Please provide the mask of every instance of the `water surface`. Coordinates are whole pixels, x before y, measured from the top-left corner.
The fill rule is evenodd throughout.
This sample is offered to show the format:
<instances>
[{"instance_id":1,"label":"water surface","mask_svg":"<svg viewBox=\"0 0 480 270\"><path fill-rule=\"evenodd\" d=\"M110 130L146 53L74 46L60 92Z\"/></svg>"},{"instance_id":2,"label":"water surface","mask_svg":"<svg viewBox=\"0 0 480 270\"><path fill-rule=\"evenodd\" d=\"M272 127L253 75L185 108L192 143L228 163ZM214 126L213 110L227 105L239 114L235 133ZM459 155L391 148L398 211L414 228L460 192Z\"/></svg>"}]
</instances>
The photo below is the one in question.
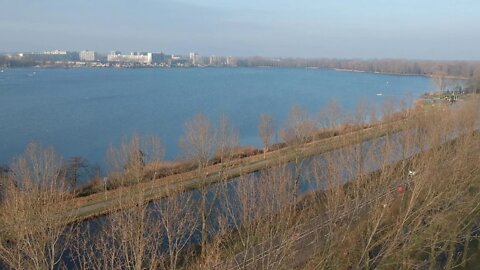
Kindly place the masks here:
<instances>
[{"instance_id":1,"label":"water surface","mask_svg":"<svg viewBox=\"0 0 480 270\"><path fill-rule=\"evenodd\" d=\"M282 125L291 107L295 105L301 106L313 115L333 99L349 110L353 110L358 100L366 100L372 104L380 104L385 98L412 99L432 89L430 79L417 76L401 76L316 69L256 68L160 69L6 69L0 76L0 164L10 162L13 157L21 153L29 142L35 141L52 146L65 157L81 156L93 163L103 163L106 149L110 143L118 144L122 137L136 131L142 134L158 134L166 149L166 159L180 158L178 140L184 130L184 122L198 113L203 113L216 122L224 112L239 130L241 144L260 145L257 128L260 113L268 113L275 118L277 127Z\"/></svg>"}]
</instances>

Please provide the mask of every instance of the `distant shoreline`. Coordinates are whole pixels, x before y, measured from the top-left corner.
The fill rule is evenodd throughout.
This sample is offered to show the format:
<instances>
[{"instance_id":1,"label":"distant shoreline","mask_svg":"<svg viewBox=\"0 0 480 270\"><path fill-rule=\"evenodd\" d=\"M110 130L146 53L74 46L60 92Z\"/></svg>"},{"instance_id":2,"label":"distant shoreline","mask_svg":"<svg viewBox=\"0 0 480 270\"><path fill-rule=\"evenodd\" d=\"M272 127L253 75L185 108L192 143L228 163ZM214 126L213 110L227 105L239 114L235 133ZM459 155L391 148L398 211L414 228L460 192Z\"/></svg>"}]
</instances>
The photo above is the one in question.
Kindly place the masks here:
<instances>
[{"instance_id":1,"label":"distant shoreline","mask_svg":"<svg viewBox=\"0 0 480 270\"><path fill-rule=\"evenodd\" d=\"M69 65L61 66L40 66L30 66L8 67L0 67L3 74L4 70L13 69L26 69L30 68L39 69L198 69L221 68L231 69L240 68L248 68L283 69L297 69L320 70L332 70L338 72L363 73L372 74L388 75L399 76L408 76L412 77L417 76L428 78L433 78L435 75L427 74L403 73L388 72L370 71L354 69L333 68L319 67L300 67L294 66L290 67L284 66L281 67L277 66L270 66L266 65L262 66L67 66ZM465 81L469 80L469 78L461 76L446 75L442 77L449 80L458 80Z\"/></svg>"},{"instance_id":2,"label":"distant shoreline","mask_svg":"<svg viewBox=\"0 0 480 270\"><path fill-rule=\"evenodd\" d=\"M382 72L376 71L367 71L351 69L345 69L333 68L333 70L340 72L344 72L363 73L379 74L386 75L407 76L420 76L430 78L434 77L433 75L425 74L405 73ZM442 76L447 79L460 80L467 80L470 78L460 76L444 75L446 76Z\"/></svg>"}]
</instances>

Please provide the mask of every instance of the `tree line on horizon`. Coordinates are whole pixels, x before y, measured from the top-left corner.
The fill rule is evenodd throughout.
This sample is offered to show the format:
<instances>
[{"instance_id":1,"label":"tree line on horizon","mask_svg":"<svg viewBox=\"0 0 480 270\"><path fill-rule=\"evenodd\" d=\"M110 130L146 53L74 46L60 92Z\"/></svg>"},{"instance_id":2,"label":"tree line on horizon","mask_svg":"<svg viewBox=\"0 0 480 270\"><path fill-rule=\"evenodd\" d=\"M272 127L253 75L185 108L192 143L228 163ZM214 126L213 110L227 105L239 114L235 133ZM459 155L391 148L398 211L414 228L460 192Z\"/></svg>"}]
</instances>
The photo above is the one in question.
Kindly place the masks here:
<instances>
[{"instance_id":1,"label":"tree line on horizon","mask_svg":"<svg viewBox=\"0 0 480 270\"><path fill-rule=\"evenodd\" d=\"M309 67L333 69L353 70L359 71L411 75L417 75L437 77L464 79L468 81L467 89L471 92L480 92L480 61L449 61L427 60L395 59L345 59L323 58L318 59L296 58L282 58L276 59L261 57L254 57L250 58L240 59L236 62L238 66L253 67L261 66L284 67Z\"/></svg>"}]
</instances>

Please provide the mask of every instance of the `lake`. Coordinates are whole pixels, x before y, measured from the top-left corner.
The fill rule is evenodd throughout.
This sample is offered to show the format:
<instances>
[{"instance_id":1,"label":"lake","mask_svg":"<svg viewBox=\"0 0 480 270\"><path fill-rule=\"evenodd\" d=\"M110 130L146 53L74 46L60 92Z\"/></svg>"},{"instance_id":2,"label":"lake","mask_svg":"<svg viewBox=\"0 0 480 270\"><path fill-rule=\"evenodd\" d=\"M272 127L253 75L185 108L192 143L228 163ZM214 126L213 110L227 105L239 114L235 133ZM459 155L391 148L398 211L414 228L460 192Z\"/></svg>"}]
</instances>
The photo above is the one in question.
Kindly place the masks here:
<instances>
[{"instance_id":1,"label":"lake","mask_svg":"<svg viewBox=\"0 0 480 270\"><path fill-rule=\"evenodd\" d=\"M103 164L106 150L111 143L118 144L122 138L136 131L140 134L158 134L165 148L167 160L182 157L177 143L184 130L184 123L198 113L204 113L215 123L224 113L239 131L241 144L260 146L257 126L260 113L267 113L274 117L277 127L282 126L292 106L297 105L303 108L313 116L333 98L347 110L353 110L360 99L372 104L379 105L387 98L401 99L411 101L425 92L433 89L431 79L419 76L402 76L317 69L271 68L250 68L118 69L50 69L28 68L23 69L6 69L0 75L0 164L9 163L13 157L22 153L29 142L34 141L53 146L63 157L81 156L93 163Z\"/></svg>"}]
</instances>

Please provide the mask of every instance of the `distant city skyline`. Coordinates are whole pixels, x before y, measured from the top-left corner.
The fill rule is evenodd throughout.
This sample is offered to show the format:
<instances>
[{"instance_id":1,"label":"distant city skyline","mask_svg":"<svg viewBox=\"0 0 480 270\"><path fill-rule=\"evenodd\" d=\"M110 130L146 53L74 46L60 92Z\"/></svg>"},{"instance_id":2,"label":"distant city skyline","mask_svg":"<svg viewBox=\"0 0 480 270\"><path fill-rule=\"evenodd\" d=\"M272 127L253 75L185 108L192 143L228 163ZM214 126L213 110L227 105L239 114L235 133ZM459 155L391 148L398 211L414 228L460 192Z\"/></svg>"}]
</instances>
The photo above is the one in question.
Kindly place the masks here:
<instances>
[{"instance_id":1,"label":"distant city skyline","mask_svg":"<svg viewBox=\"0 0 480 270\"><path fill-rule=\"evenodd\" d=\"M236 3L217 0L138 0L134 1L122 0L85 1L57 0L42 1L28 0L0 0L0 52L36 51L40 52L58 49L72 51L90 50L105 53L114 50L127 52L144 51L184 54L195 51L201 55L288 57L325 58L395 58L453 60L480 60L480 20L477 14L480 9L480 2L472 0L427 0L423 1L403 0L369 0L321 1L305 0L289 1L285 0L243 1Z\"/></svg>"}]
</instances>

